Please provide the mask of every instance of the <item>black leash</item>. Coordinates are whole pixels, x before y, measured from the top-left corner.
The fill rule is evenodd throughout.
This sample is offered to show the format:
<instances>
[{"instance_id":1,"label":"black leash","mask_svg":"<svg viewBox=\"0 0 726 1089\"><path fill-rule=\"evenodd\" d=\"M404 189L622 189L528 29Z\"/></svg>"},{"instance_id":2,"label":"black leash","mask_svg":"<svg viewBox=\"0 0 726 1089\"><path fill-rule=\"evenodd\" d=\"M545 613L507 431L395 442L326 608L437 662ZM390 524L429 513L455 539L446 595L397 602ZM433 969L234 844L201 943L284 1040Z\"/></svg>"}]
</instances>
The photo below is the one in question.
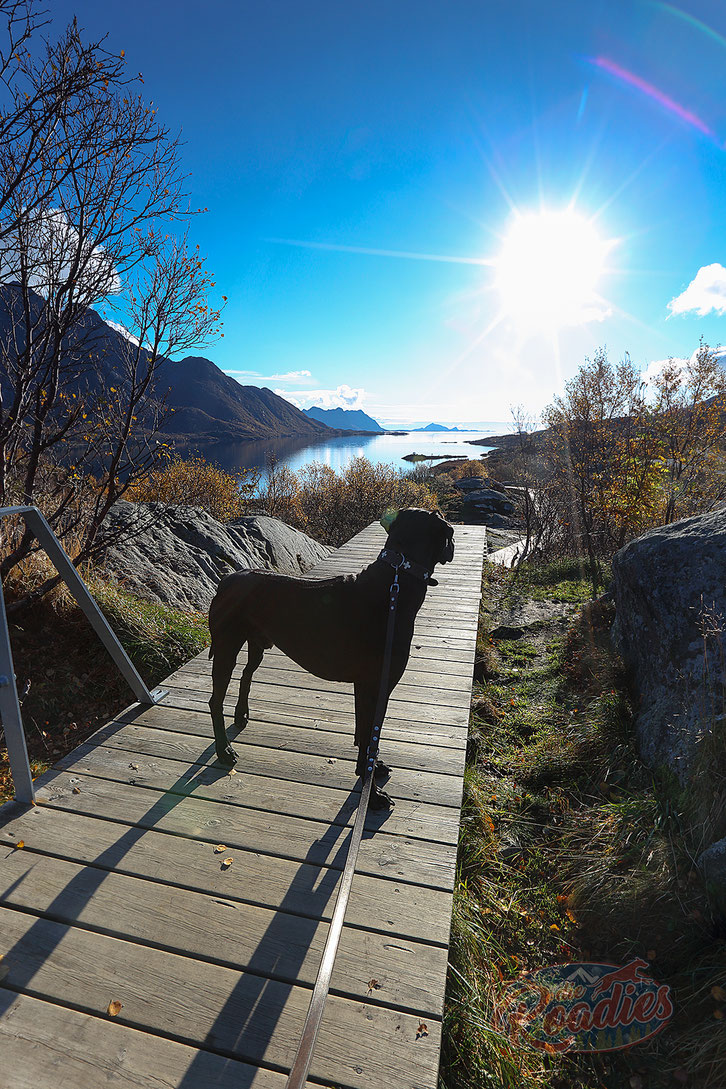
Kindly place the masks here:
<instances>
[{"instance_id":1,"label":"black leash","mask_svg":"<svg viewBox=\"0 0 726 1089\"><path fill-rule=\"evenodd\" d=\"M381 727L386 707L397 605L400 587L398 577L403 557L396 564L386 557L394 568L394 577L390 588L388 618L380 688L366 759L366 766L356 818L332 918L320 965L298 1047L286 1085L286 1089L304 1089L316 1040L329 990L331 977L349 898L374 779L375 764L378 754Z\"/></svg>"}]
</instances>

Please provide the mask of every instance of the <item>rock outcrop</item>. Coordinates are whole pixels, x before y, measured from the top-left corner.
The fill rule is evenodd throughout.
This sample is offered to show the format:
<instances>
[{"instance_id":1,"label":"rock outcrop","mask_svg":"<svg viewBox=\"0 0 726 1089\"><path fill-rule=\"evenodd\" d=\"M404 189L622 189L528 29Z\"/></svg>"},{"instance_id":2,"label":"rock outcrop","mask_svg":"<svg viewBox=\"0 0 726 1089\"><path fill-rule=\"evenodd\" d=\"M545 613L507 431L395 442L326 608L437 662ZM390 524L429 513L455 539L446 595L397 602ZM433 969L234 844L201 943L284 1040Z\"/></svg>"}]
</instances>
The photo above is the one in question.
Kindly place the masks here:
<instances>
[{"instance_id":1,"label":"rock outcrop","mask_svg":"<svg viewBox=\"0 0 726 1089\"><path fill-rule=\"evenodd\" d=\"M625 662L630 667L640 698L636 729L640 749L648 764L669 766L685 784L691 776L698 745L718 723L719 713L723 717L726 674L721 630L726 623L726 508L650 531L621 549L613 559L614 594L616 606L614 636Z\"/></svg>"},{"instance_id":2,"label":"rock outcrop","mask_svg":"<svg viewBox=\"0 0 726 1089\"><path fill-rule=\"evenodd\" d=\"M514 518L516 505L503 489L495 488L481 477L464 477L454 483L454 487L462 493L461 516L465 523L483 524L498 528L513 528L516 524Z\"/></svg>"},{"instance_id":3,"label":"rock outcrop","mask_svg":"<svg viewBox=\"0 0 726 1089\"><path fill-rule=\"evenodd\" d=\"M258 568L296 575L303 574L333 551L276 519L263 516L249 516L224 525L199 508L153 503L133 503L121 501L114 505L104 525L104 531L111 540L99 565L126 588L141 597L179 607L203 610L207 608L222 577L235 569Z\"/></svg>"}]
</instances>

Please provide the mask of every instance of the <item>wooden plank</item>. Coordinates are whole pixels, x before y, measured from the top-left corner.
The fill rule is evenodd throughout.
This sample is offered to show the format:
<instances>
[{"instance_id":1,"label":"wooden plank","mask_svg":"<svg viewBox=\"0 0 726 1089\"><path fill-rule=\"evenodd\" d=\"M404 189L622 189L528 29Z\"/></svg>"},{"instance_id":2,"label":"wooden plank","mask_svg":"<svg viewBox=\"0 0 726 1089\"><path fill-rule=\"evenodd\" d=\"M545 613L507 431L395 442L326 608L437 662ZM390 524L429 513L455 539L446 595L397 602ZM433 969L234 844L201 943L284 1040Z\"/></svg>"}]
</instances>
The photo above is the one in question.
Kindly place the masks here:
<instances>
[{"instance_id":1,"label":"wooden plank","mask_svg":"<svg viewBox=\"0 0 726 1089\"><path fill-rule=\"evenodd\" d=\"M471 677L456 663L452 672L445 672L439 667L450 663L428 661L425 665L416 662L408 667L395 691L400 692L404 689L434 688L445 697L447 693L465 694L469 697L471 688ZM255 671L253 684L260 680L297 686L304 683L313 688L312 680L325 686L344 683L327 681L307 672L291 660L281 655L275 657L268 650L265 654L262 665ZM186 663L169 676L169 681L191 677L209 677L209 688L211 693L212 660L206 658L195 658ZM242 651L232 675L232 682L238 681L247 661L246 651Z\"/></svg>"},{"instance_id":2,"label":"wooden plank","mask_svg":"<svg viewBox=\"0 0 726 1089\"><path fill-rule=\"evenodd\" d=\"M302 703L307 711L316 713L331 710L345 711L350 715L353 704L353 694L320 692L308 689L303 697L283 686L257 684L250 695L250 708L253 716L257 706L299 708ZM391 714L416 722L468 727L469 707L453 707L431 703L415 703L397 698L394 690L386 718ZM166 706L186 707L192 710L207 708L209 695L202 691L196 694L193 690L183 689L169 684L169 695L165 700ZM224 702L225 713L232 714L237 698L237 692L230 692Z\"/></svg>"},{"instance_id":3,"label":"wooden plank","mask_svg":"<svg viewBox=\"0 0 726 1089\"><path fill-rule=\"evenodd\" d=\"M78 794L67 791L38 792L41 800L64 809L135 824L140 828L156 828L214 843L221 842L237 849L342 869L341 853L349 831L346 825L327 826L321 822L234 805L214 808L210 803L179 794L170 798L171 805L166 804L162 794L136 786L99 778L94 783L84 782ZM449 845L387 833L384 822L379 822L379 830L365 839L361 850L359 868L362 873L444 889L453 888L455 860ZM222 825L227 830L220 840Z\"/></svg>"},{"instance_id":4,"label":"wooden plank","mask_svg":"<svg viewBox=\"0 0 726 1089\"><path fill-rule=\"evenodd\" d=\"M234 849L234 863L227 872L210 860L209 843L67 812L40 805L0 825L0 842L11 846L23 839L28 850L152 880L171 887L186 888L312 918L330 919L340 873L337 869ZM387 933L390 938L411 939L446 946L448 939L451 905L451 893L357 873L345 925ZM165 812L178 804L176 798L160 799L148 819L161 821ZM213 834L226 831L226 811L234 807L224 807L214 819ZM341 835L335 829L328 834L328 843ZM340 853L338 859L342 860L345 837L340 837Z\"/></svg>"},{"instance_id":5,"label":"wooden plank","mask_svg":"<svg viewBox=\"0 0 726 1089\"><path fill-rule=\"evenodd\" d=\"M278 778L352 790L356 782L354 762L297 752L281 752L248 742L244 747L233 740L231 745L248 771ZM97 744L130 752L175 759L185 764L207 764L216 759L213 743L205 744L206 739L192 735L152 729L134 724L123 726L111 724L94 735ZM461 798L461 777L463 773L464 753L459 752L461 775L448 775L399 767L388 783L394 795L441 805L459 806ZM214 774L226 775L229 770L217 765Z\"/></svg>"},{"instance_id":6,"label":"wooden plank","mask_svg":"<svg viewBox=\"0 0 726 1089\"><path fill-rule=\"evenodd\" d=\"M255 720L238 733L229 722L229 732L235 743L242 746L253 744L279 751L291 751L355 762L358 753L353 742L352 730L344 731L327 730L323 727L311 729L271 722L262 723ZM386 761L395 771L406 768L451 775L461 775L463 766L462 745L444 747L430 743L427 732L420 729L412 730L408 740L402 741L387 735L383 743ZM209 743L212 737L211 718L202 711L182 712L160 705L145 709L133 718L124 718L118 725L130 724L197 736L205 739Z\"/></svg>"},{"instance_id":7,"label":"wooden plank","mask_svg":"<svg viewBox=\"0 0 726 1089\"><path fill-rule=\"evenodd\" d=\"M278 710L275 705L261 705L253 709L248 729L248 740L258 735L259 725L287 725L300 730L335 732L343 735L352 754L354 725L352 713L331 711L305 713L304 708L282 708ZM136 722L162 729L171 727L181 732L188 732L212 738L212 728L208 708L198 705L193 708L167 706L165 702L146 708L135 703L113 721L121 723ZM407 720L387 716L385 721L382 748L386 749L389 742L424 743L428 746L460 748L466 748L467 733L464 727L432 724L418 725ZM227 725L231 730L231 717L228 713Z\"/></svg>"},{"instance_id":8,"label":"wooden plank","mask_svg":"<svg viewBox=\"0 0 726 1089\"><path fill-rule=\"evenodd\" d=\"M329 681L300 670L270 670L260 667L255 673L252 687L255 692L259 686L281 687L287 690L293 689L296 693L308 691L353 699L353 685L342 682ZM470 691L442 688L436 685L426 686L399 683L394 690L397 698L403 699L413 704L429 705L433 702L440 707L470 708ZM200 690L209 698L212 690L211 671L205 673L180 670L165 680L164 686L199 694ZM236 685L229 685L236 701L237 696ZM262 689L265 693L269 688Z\"/></svg>"},{"instance_id":9,"label":"wooden plank","mask_svg":"<svg viewBox=\"0 0 726 1089\"><path fill-rule=\"evenodd\" d=\"M240 806L343 826L353 824L359 794L351 791L280 780L242 771L234 776L220 775L212 769L194 769L190 775L181 774L177 761L157 757L151 758L100 746L81 746L35 783L42 799L54 805L65 805L69 795L77 812L97 811L102 785L96 780L105 779L124 786L112 788L114 818L128 823L139 820L156 803L150 794L129 791L129 785L146 787L150 791L168 792L226 806ZM458 835L459 809L397 798L394 810L382 816L372 811L368 816L365 828L373 832L385 826L386 833L456 845ZM230 815L222 808L220 818L212 806L201 806L195 817L195 827L212 827L215 819L224 826ZM107 801L105 814L110 815ZM81 793L72 793L77 786Z\"/></svg>"},{"instance_id":10,"label":"wooden plank","mask_svg":"<svg viewBox=\"0 0 726 1089\"><path fill-rule=\"evenodd\" d=\"M251 1063L287 1068L294 1055L310 995L309 989L290 985L75 928L0 907L0 928L5 944L6 987L102 1016L112 998L123 1003L117 1022L197 1046L212 1046L216 1052ZM415 1089L435 1079L440 1041L440 1021L428 1017L428 1036L417 1038L420 1017L381 1006L331 995L328 999L311 1068L311 1078L332 1081L353 1089L367 1089L373 1084L389 1084L401 1089ZM15 994L0 987L0 1011L14 1003ZM173 903L165 906L173 918Z\"/></svg>"},{"instance_id":11,"label":"wooden plank","mask_svg":"<svg viewBox=\"0 0 726 1089\"><path fill-rule=\"evenodd\" d=\"M4 860L0 875L0 901L4 904L64 923L250 972L288 983L314 984L327 932L327 923L177 888L171 896L155 882L108 872L25 851L14 851ZM391 943L386 935L344 926L331 983L332 993L432 1016L442 1016L441 980L446 974L447 950L419 942ZM169 905L175 910L173 928L169 924ZM379 981L375 989L369 986L371 978Z\"/></svg>"},{"instance_id":12,"label":"wooden plank","mask_svg":"<svg viewBox=\"0 0 726 1089\"><path fill-rule=\"evenodd\" d=\"M0 1021L0 1052L2 1056L2 1089L101 1089L160 1089L285 1089L286 1075L250 1065L118 1024L106 1017L94 1017L25 995L14 994L7 1001L7 1009ZM321 1089L308 1081L305 1089Z\"/></svg>"}]
</instances>

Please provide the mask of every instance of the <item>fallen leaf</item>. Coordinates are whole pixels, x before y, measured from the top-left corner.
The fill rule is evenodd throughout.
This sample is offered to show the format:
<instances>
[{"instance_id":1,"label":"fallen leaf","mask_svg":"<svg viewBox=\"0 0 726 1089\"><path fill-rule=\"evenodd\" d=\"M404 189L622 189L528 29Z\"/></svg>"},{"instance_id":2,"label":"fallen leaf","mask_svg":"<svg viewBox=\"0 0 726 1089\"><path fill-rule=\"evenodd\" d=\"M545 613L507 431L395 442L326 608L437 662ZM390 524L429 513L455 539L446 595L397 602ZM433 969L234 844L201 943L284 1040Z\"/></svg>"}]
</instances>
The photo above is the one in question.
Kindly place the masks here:
<instances>
[{"instance_id":1,"label":"fallen leaf","mask_svg":"<svg viewBox=\"0 0 726 1089\"><path fill-rule=\"evenodd\" d=\"M233 768L231 768L228 773L228 778L237 774L236 770Z\"/></svg>"},{"instance_id":2,"label":"fallen leaf","mask_svg":"<svg viewBox=\"0 0 726 1089\"><path fill-rule=\"evenodd\" d=\"M25 846L25 841L21 839L15 844L15 848L16 850L20 850L24 848Z\"/></svg>"},{"instance_id":3,"label":"fallen leaf","mask_svg":"<svg viewBox=\"0 0 726 1089\"><path fill-rule=\"evenodd\" d=\"M76 786L74 786L72 792L73 794L77 795L81 793L81 791L80 787Z\"/></svg>"},{"instance_id":4,"label":"fallen leaf","mask_svg":"<svg viewBox=\"0 0 726 1089\"><path fill-rule=\"evenodd\" d=\"M226 845L217 844L213 849L215 854L224 853L227 849Z\"/></svg>"},{"instance_id":5,"label":"fallen leaf","mask_svg":"<svg viewBox=\"0 0 726 1089\"><path fill-rule=\"evenodd\" d=\"M657 953L655 949L649 949L646 954L647 960L653 960L657 958Z\"/></svg>"},{"instance_id":6,"label":"fallen leaf","mask_svg":"<svg viewBox=\"0 0 726 1089\"><path fill-rule=\"evenodd\" d=\"M138 770L140 766L136 763L130 763L128 767L134 770Z\"/></svg>"},{"instance_id":7,"label":"fallen leaf","mask_svg":"<svg viewBox=\"0 0 726 1089\"><path fill-rule=\"evenodd\" d=\"M110 1001L108 1006L107 1011L108 1016L112 1017L116 1017L120 1012L122 1008L122 1003L117 1000Z\"/></svg>"},{"instance_id":8,"label":"fallen leaf","mask_svg":"<svg viewBox=\"0 0 726 1089\"><path fill-rule=\"evenodd\" d=\"M713 1013L713 1017L718 1020L724 1019L724 1012L720 1009L716 1009Z\"/></svg>"},{"instance_id":9,"label":"fallen leaf","mask_svg":"<svg viewBox=\"0 0 726 1089\"><path fill-rule=\"evenodd\" d=\"M371 993L375 989L380 989L381 985L378 979L372 978L368 983L368 992Z\"/></svg>"},{"instance_id":10,"label":"fallen leaf","mask_svg":"<svg viewBox=\"0 0 726 1089\"><path fill-rule=\"evenodd\" d=\"M721 985L716 985L711 988L711 994L713 998L717 1001L726 1001L726 991Z\"/></svg>"},{"instance_id":11,"label":"fallen leaf","mask_svg":"<svg viewBox=\"0 0 726 1089\"><path fill-rule=\"evenodd\" d=\"M420 1021L416 1034L416 1040L422 1037L428 1035L428 1028L426 1023Z\"/></svg>"},{"instance_id":12,"label":"fallen leaf","mask_svg":"<svg viewBox=\"0 0 726 1089\"><path fill-rule=\"evenodd\" d=\"M229 857L224 859L221 865L223 869L228 869L232 865L233 861L233 857Z\"/></svg>"}]
</instances>

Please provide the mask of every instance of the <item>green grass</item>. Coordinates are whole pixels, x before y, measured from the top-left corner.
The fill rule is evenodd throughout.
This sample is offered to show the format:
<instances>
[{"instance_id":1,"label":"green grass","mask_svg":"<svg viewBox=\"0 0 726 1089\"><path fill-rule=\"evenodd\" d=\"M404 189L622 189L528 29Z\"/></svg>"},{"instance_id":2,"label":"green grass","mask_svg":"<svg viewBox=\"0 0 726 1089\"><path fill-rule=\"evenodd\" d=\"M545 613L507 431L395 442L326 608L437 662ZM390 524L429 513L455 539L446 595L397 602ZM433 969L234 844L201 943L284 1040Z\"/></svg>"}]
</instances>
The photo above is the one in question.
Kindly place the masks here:
<instances>
[{"instance_id":1,"label":"green grass","mask_svg":"<svg viewBox=\"0 0 726 1089\"><path fill-rule=\"evenodd\" d=\"M681 793L669 776L655 775L640 762L633 745L633 712L623 674L609 644L612 606L596 602L583 607L565 636L558 625L540 627L536 643L523 639L491 644L482 628L478 647L487 654L488 678L474 686L445 1011L440 1089L570 1089L671 1089L678 1085L720 1087L726 1084L726 1036L720 1022L726 1010L726 946L717 930L693 859L693 839ZM555 963L597 960L625 963L637 955L649 961L655 979L672 985L677 1013L660 1035L625 1051L585 1055L545 1055L512 1042L497 1029L497 1001L504 982L520 972ZM517 595L538 594L537 600L577 600L584 586L577 563L530 569L524 578L492 571L488 578L508 581Z\"/></svg>"},{"instance_id":2,"label":"green grass","mask_svg":"<svg viewBox=\"0 0 726 1089\"><path fill-rule=\"evenodd\" d=\"M587 562L579 558L563 558L563 559L542 565L526 564L519 570L511 585L511 592L516 595L521 595L535 601L550 601L558 603L584 603L592 598L592 587ZM598 567L601 586L607 586L611 577L609 564L600 563Z\"/></svg>"},{"instance_id":3,"label":"green grass","mask_svg":"<svg viewBox=\"0 0 726 1089\"><path fill-rule=\"evenodd\" d=\"M210 640L206 614L190 610L184 610L142 600L112 582L93 580L92 589L98 603L131 659L150 685L155 685L180 665L198 654Z\"/></svg>"}]
</instances>

